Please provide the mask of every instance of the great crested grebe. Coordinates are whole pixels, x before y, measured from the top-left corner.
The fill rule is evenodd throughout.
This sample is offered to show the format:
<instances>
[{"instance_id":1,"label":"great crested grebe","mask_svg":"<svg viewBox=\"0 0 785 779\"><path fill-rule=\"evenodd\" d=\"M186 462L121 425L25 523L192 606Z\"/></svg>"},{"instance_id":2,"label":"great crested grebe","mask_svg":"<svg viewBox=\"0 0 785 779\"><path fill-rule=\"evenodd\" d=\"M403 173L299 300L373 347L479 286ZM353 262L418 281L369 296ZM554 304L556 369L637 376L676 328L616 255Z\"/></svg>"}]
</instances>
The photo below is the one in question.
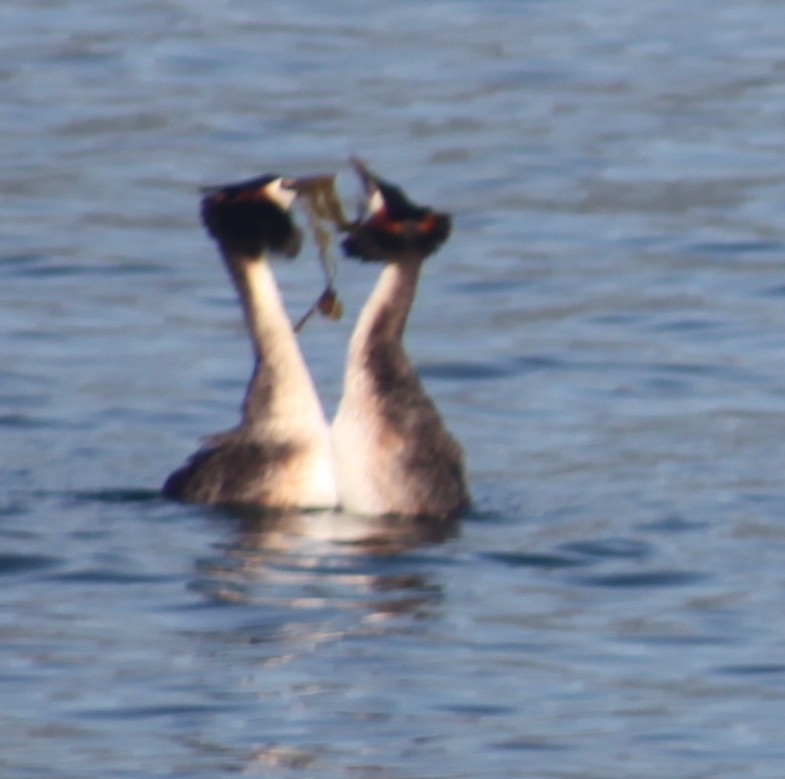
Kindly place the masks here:
<instances>
[{"instance_id":1,"label":"great crested grebe","mask_svg":"<svg viewBox=\"0 0 785 779\"><path fill-rule=\"evenodd\" d=\"M343 392L331 431L339 501L343 510L370 515L388 514L450 518L469 503L462 452L454 438L448 433L434 404L426 394L404 350L402 336L415 293L422 262L449 237L451 217L411 203L400 189L374 176L359 160L352 161L363 182L367 198L366 218L342 241L345 254L366 261L382 261L384 265L378 280L360 314L350 341L345 371Z\"/></svg>"},{"instance_id":2,"label":"great crested grebe","mask_svg":"<svg viewBox=\"0 0 785 779\"><path fill-rule=\"evenodd\" d=\"M213 504L252 504L273 508L300 508L335 507L337 498L331 458L330 434L323 410L284 307L268 259L271 254L295 257L301 245L301 234L288 213L296 195L297 181L269 174L255 179L208 189L201 205L201 219L217 245L238 293L253 346L255 365L243 402L241 422L236 428L214 436L179 469L170 475L163 487L163 495L184 501Z\"/></svg>"}]
</instances>

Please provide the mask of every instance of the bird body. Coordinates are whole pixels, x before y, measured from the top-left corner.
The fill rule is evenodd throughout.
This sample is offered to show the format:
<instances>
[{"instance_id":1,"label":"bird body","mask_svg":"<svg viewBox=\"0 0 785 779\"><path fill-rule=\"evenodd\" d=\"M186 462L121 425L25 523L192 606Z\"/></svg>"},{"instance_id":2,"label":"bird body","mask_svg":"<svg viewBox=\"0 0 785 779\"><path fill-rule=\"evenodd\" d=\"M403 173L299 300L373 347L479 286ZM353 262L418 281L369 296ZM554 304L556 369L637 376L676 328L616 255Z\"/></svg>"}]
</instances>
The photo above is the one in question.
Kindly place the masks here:
<instances>
[{"instance_id":1,"label":"bird body","mask_svg":"<svg viewBox=\"0 0 785 779\"><path fill-rule=\"evenodd\" d=\"M207 190L202 203L202 221L217 245L239 296L254 354L254 369L247 387L239 426L213 437L164 483L163 495L180 500L210 504L250 504L274 509L339 508L358 515L396 515L444 520L455 516L469 501L461 448L447 430L433 401L428 397L404 349L403 335L424 260L449 237L450 216L411 203L401 189L373 175L361 162L354 162L367 191L366 217L352 227L342 245L347 256L383 263L381 273L359 316L348 346L342 397L330 428L279 292L269 261L272 255L294 256L300 249L300 234L288 213L296 194L296 182L272 175Z\"/></svg>"},{"instance_id":2,"label":"bird body","mask_svg":"<svg viewBox=\"0 0 785 779\"><path fill-rule=\"evenodd\" d=\"M236 428L209 438L205 446L167 479L163 489L165 495L186 501L213 504L254 504L271 508L335 507L337 501L328 427L320 402L291 325L268 260L271 253L296 254L300 244L300 235L287 213L295 194L283 188L281 177L269 176L209 190L202 204L202 219L217 244L240 298L254 352L255 366L243 401L241 422Z\"/></svg>"},{"instance_id":3,"label":"bird body","mask_svg":"<svg viewBox=\"0 0 785 779\"><path fill-rule=\"evenodd\" d=\"M379 278L360 314L350 340L345 370L343 392L331 431L339 501L344 509L361 514L392 514L448 518L469 503L461 448L446 429L436 407L426 393L407 356L402 341L407 318L415 297L422 261L447 238L450 228L450 217L412 204L399 189L373 175L360 163L354 163L365 184L368 197L368 217L343 241L344 252L366 261L377 260L384 262Z\"/></svg>"}]
</instances>

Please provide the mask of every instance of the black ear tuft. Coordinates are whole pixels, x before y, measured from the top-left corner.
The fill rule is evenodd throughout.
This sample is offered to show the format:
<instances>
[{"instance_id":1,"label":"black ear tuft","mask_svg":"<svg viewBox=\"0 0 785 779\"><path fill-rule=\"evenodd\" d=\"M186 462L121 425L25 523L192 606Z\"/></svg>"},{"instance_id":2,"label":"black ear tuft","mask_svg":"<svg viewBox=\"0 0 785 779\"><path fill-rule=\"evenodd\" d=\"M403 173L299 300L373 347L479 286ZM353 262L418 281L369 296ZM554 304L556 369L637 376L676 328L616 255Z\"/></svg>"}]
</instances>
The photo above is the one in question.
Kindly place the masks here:
<instances>
[{"instance_id":1,"label":"black ear tuft","mask_svg":"<svg viewBox=\"0 0 785 779\"><path fill-rule=\"evenodd\" d=\"M202 220L208 232L225 251L256 257L267 251L293 258L298 253L301 242L301 234L288 213L266 196L263 191L263 185L270 182L264 177L262 187L257 185L257 180L243 184L220 188L212 191L203 198L201 210Z\"/></svg>"},{"instance_id":2,"label":"black ear tuft","mask_svg":"<svg viewBox=\"0 0 785 779\"><path fill-rule=\"evenodd\" d=\"M438 249L448 239L451 228L450 215L437 213L427 209L418 209L416 218L394 220L383 214L372 218L353 230L342 242L342 247L346 255L367 261L380 260L392 261L408 259L424 259Z\"/></svg>"}]
</instances>

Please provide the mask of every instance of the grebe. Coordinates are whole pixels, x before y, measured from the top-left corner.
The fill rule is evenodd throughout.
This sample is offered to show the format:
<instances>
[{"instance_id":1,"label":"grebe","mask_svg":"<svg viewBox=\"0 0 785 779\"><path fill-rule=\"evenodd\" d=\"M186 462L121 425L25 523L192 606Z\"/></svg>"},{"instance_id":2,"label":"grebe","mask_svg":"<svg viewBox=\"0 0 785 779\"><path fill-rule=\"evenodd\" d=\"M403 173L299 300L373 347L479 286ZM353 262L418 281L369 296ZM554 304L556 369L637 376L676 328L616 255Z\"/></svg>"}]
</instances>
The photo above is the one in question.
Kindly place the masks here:
<instances>
[{"instance_id":1,"label":"grebe","mask_svg":"<svg viewBox=\"0 0 785 779\"><path fill-rule=\"evenodd\" d=\"M241 422L236 428L214 436L179 469L169 476L162 490L165 496L186 501L213 504L251 504L274 508L335 507L337 500L331 457L329 428L309 372L304 361L268 261L271 254L295 257L301 245L301 234L288 213L296 195L297 181L267 174L258 178L208 189L201 205L202 221L219 248L242 305L255 356L255 366L243 401Z\"/></svg>"},{"instance_id":2,"label":"grebe","mask_svg":"<svg viewBox=\"0 0 785 779\"><path fill-rule=\"evenodd\" d=\"M434 404L426 394L404 350L401 340L423 261L447 239L451 225L450 216L412 204L400 189L376 177L359 160L352 161L363 182L367 198L367 214L342 243L345 255L384 263L381 275L362 310L350 340L345 371L343 392L331 431L340 506L347 511L370 515L389 514L450 518L469 503L462 452L454 438L448 433Z\"/></svg>"}]
</instances>

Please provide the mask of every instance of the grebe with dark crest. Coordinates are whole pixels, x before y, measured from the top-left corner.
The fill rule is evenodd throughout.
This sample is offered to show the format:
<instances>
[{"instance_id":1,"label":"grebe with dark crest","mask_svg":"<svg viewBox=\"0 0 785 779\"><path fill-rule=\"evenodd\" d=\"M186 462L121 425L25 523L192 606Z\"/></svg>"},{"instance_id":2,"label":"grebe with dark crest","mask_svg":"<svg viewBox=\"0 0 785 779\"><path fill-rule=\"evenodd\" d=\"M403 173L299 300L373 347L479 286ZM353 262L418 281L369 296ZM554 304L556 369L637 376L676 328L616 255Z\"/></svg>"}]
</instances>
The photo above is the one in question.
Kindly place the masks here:
<instances>
[{"instance_id":1,"label":"grebe with dark crest","mask_svg":"<svg viewBox=\"0 0 785 779\"><path fill-rule=\"evenodd\" d=\"M337 500L331 457L329 428L309 372L304 361L268 261L271 254L293 257L300 251L301 234L288 212L297 195L297 181L267 174L251 180L207 189L201 205L202 222L217 245L239 296L254 351L255 365L243 402L241 422L236 428L213 436L178 470L169 476L162 490L165 496L190 502L213 504L250 504L273 508L311 508L336 506Z\"/></svg>"},{"instance_id":2,"label":"grebe with dark crest","mask_svg":"<svg viewBox=\"0 0 785 779\"><path fill-rule=\"evenodd\" d=\"M350 340L341 400L331 431L340 506L347 511L371 515L390 514L449 519L470 502L461 448L446 429L435 406L425 392L404 350L402 339L423 262L450 236L451 217L411 203L401 189L378 178L359 160L351 160L364 185L367 201L365 218L351 230L342 245L346 255L365 261L383 261L381 274L361 312Z\"/></svg>"}]
</instances>

